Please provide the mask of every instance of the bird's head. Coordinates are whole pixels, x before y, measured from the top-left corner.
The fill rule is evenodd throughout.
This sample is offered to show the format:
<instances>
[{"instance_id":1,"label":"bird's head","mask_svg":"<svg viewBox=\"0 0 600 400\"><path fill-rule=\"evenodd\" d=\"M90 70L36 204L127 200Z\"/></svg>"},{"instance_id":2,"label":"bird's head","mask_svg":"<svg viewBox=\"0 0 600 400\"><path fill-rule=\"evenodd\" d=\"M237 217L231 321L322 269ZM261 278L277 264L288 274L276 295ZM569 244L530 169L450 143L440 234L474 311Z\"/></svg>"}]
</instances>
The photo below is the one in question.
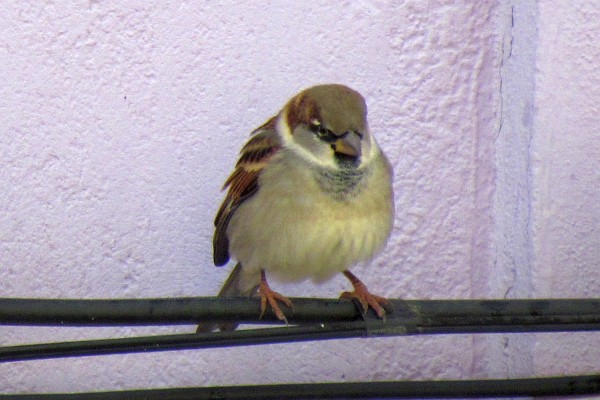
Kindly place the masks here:
<instances>
[{"instance_id":1,"label":"bird's head","mask_svg":"<svg viewBox=\"0 0 600 400\"><path fill-rule=\"evenodd\" d=\"M290 100L281 112L277 124L283 140L287 148L295 151L307 160L324 167L339 169L360 168L368 163L378 150L374 143L368 127L367 118L367 107L364 99L358 92L343 85L335 84L328 84L311 87L301 92Z\"/></svg>"}]
</instances>

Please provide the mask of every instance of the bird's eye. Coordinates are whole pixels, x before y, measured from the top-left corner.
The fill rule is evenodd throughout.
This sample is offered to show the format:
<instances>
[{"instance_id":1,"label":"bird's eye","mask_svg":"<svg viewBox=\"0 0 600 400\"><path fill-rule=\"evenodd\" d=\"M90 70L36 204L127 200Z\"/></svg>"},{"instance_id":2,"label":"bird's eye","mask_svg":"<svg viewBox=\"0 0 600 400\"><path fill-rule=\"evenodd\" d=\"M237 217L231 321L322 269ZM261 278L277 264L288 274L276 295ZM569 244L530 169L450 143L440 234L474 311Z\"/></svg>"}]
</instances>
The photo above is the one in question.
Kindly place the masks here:
<instances>
[{"instance_id":1,"label":"bird's eye","mask_svg":"<svg viewBox=\"0 0 600 400\"><path fill-rule=\"evenodd\" d=\"M310 130L320 139L327 142L332 142L336 140L337 138L333 133L332 131L322 126L319 121L316 120L311 122L309 126Z\"/></svg>"},{"instance_id":2,"label":"bird's eye","mask_svg":"<svg viewBox=\"0 0 600 400\"><path fill-rule=\"evenodd\" d=\"M321 124L318 120L314 120L310 122L309 127L312 132L316 134L321 130L323 129L322 125Z\"/></svg>"}]
</instances>

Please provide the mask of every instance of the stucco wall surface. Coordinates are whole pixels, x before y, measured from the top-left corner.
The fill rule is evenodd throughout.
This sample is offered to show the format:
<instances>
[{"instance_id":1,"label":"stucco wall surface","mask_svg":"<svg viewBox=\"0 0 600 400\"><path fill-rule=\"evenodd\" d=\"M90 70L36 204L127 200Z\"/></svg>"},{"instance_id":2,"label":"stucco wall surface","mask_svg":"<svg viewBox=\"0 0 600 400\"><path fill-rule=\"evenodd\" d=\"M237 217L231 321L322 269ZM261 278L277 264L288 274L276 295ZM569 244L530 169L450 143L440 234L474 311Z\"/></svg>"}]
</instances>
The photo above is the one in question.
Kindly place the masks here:
<instances>
[{"instance_id":1,"label":"stucco wall surface","mask_svg":"<svg viewBox=\"0 0 600 400\"><path fill-rule=\"evenodd\" d=\"M597 69L600 58L600 4L595 1L559 4L551 1L540 1L539 38L537 63L535 111L534 116L535 134L532 146L533 215L532 234L535 257L533 265L534 286L533 291L535 297L600 297L600 74ZM535 372L555 374L599 372L600 368L600 332L552 335L538 335L534 353Z\"/></svg>"},{"instance_id":2,"label":"stucco wall surface","mask_svg":"<svg viewBox=\"0 0 600 400\"><path fill-rule=\"evenodd\" d=\"M597 112L598 74L591 65L598 55L596 6L590 1L573 10L552 10L549 2L514 2L429 1L255 2L248 1L196 2L152 1L109 2L56 0L37 4L9 0L0 12L0 297L131 298L214 295L230 270L211 266L212 220L222 198L221 189L249 132L273 114L298 90L319 83L340 81L362 92L368 102L370 127L395 168L396 225L385 252L370 264L352 269L377 294L410 299L597 295L598 223L598 175ZM0 364L1 392L49 392L233 384L516 376L548 373L552 355L543 346L565 346L571 339L560 335L527 337L454 335L447 336L349 340L256 347L90 357ZM129 328L0 327L0 345L103 337L195 331L193 326ZM341 275L322 285L271 283L273 288L290 296L335 297L349 285ZM560 102L553 93L574 80L567 70L558 71L552 61L558 58L582 76ZM597 335L589 334L576 343L582 350L596 344ZM556 28L567 17L574 27L564 39ZM589 356L585 371L599 370L598 357ZM584 55L574 61L571 44L578 43ZM568 363L561 371L573 372L578 366ZM572 133L557 139L561 129Z\"/></svg>"},{"instance_id":3,"label":"stucco wall surface","mask_svg":"<svg viewBox=\"0 0 600 400\"><path fill-rule=\"evenodd\" d=\"M485 214L490 200L477 204L480 193L490 196L492 165L477 160L489 150L495 107L493 70L498 43L492 22L493 4L398 2L322 2L317 5L299 2L137 2L53 1L41 5L15 1L3 7L1 113L2 140L1 287L5 296L94 298L214 295L229 271L211 266L212 219L222 197L219 191L250 131L270 117L299 89L321 82L343 82L363 92L370 107L370 125L394 165L397 212L394 232L385 254L355 272L378 294L409 298L462 298L471 296L470 270L479 213ZM198 385L469 376L472 359L470 336L348 341L25 362L0 365L1 388L12 391L54 391ZM2 344L174 331L194 331L192 327L115 329L1 328ZM340 276L320 288L311 284L273 286L286 294L336 297L349 284Z\"/></svg>"}]
</instances>

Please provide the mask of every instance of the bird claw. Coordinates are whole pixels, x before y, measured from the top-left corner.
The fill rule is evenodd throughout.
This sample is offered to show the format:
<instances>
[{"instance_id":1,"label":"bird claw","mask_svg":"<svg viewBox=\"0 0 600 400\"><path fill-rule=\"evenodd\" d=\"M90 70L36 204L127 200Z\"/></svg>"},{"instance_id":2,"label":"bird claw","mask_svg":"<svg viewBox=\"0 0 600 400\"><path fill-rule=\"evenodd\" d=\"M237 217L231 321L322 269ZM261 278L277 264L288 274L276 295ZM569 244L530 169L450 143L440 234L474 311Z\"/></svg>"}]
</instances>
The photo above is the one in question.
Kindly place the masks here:
<instances>
[{"instance_id":1,"label":"bird claw","mask_svg":"<svg viewBox=\"0 0 600 400\"><path fill-rule=\"evenodd\" d=\"M278 319L285 322L287 326L288 321L285 315L278 305L277 301L280 301L293 310L293 304L291 300L277 292L273 291L268 285L265 280L264 282L261 282L259 289L259 294L261 301L261 307L260 320L264 316L267 306L267 301L270 306L273 312Z\"/></svg>"},{"instance_id":2,"label":"bird claw","mask_svg":"<svg viewBox=\"0 0 600 400\"><path fill-rule=\"evenodd\" d=\"M378 317L385 320L386 316L386 310L382 307L391 303L386 298L370 293L364 283L361 281L349 271L344 271L344 275L349 279L355 290L351 292L343 292L340 297L342 299L346 299L357 300L361 306L363 315L365 315L369 307L373 309Z\"/></svg>"},{"instance_id":3,"label":"bird claw","mask_svg":"<svg viewBox=\"0 0 600 400\"><path fill-rule=\"evenodd\" d=\"M362 310L363 315L367 313L369 306L373 309L378 317L385 320L386 316L386 312L382 305L386 305L390 302L385 298L380 296L374 295L367 291L366 286L364 291L359 290L355 290L351 292L343 292L339 298L344 299L356 300L360 303Z\"/></svg>"}]
</instances>

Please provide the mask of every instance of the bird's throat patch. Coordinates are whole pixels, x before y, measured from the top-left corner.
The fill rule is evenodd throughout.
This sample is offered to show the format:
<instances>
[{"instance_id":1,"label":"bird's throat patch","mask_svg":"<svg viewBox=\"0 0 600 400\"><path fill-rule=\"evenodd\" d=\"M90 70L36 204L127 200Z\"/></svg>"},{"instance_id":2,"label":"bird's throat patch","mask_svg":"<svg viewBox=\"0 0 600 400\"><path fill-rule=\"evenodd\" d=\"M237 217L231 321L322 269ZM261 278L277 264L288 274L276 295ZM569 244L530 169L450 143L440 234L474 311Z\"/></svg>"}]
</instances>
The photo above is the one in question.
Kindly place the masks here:
<instances>
[{"instance_id":1,"label":"bird's throat patch","mask_svg":"<svg viewBox=\"0 0 600 400\"><path fill-rule=\"evenodd\" d=\"M335 199L341 201L348 200L358 195L364 189L366 178L372 174L372 169L367 167L359 169L348 167L349 168L329 169L319 168L316 172L316 178L322 190Z\"/></svg>"}]
</instances>

